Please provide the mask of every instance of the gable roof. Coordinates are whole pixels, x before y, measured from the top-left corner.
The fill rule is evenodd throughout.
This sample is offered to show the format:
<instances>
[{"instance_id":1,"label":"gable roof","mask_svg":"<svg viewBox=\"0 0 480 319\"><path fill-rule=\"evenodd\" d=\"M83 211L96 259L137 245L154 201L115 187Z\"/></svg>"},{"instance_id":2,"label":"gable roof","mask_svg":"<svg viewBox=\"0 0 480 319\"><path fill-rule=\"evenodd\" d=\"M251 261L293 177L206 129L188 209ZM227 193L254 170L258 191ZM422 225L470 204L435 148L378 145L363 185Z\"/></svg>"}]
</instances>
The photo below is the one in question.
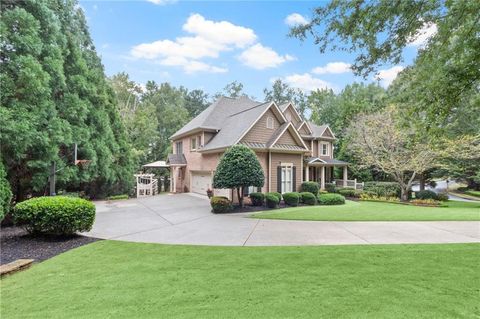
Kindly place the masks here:
<instances>
[{"instance_id":1,"label":"gable roof","mask_svg":"<svg viewBox=\"0 0 480 319\"><path fill-rule=\"evenodd\" d=\"M303 120L301 116L296 108L292 102L288 102L280 105L279 106L280 110L284 113L290 106L292 110L293 108L293 112L297 118L298 122L302 122Z\"/></svg>"},{"instance_id":2,"label":"gable roof","mask_svg":"<svg viewBox=\"0 0 480 319\"><path fill-rule=\"evenodd\" d=\"M303 140L291 122L287 122L289 123L285 123L276 130L278 131L273 134L271 139L267 142L267 147L273 147L277 146L277 142L280 138L287 130L291 133L292 133L292 137L296 140L297 143L301 145L303 149L308 150L308 148L305 144Z\"/></svg>"},{"instance_id":3,"label":"gable roof","mask_svg":"<svg viewBox=\"0 0 480 319\"><path fill-rule=\"evenodd\" d=\"M172 139L178 138L200 129L217 131L224 127L222 124L225 120L227 118L233 114L244 111L255 106L262 104L261 102L254 101L247 97L243 96L237 99L225 97L222 96L203 111L170 137Z\"/></svg>"},{"instance_id":4,"label":"gable roof","mask_svg":"<svg viewBox=\"0 0 480 319\"><path fill-rule=\"evenodd\" d=\"M306 123L308 124L311 129L312 133L309 137L318 138L322 137L324 138L335 139L335 136L328 125L317 125L311 122ZM332 137L324 136L324 132L327 130L331 133Z\"/></svg>"}]
</instances>

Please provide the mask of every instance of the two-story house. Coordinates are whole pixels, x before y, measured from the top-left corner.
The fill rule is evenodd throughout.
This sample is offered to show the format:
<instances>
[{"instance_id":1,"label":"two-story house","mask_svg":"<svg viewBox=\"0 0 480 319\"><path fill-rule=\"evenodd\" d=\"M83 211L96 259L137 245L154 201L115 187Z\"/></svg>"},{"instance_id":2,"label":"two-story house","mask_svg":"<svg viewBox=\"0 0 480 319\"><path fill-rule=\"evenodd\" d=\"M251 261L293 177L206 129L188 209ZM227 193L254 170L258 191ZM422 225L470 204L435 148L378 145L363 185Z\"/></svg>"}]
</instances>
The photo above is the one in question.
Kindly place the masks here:
<instances>
[{"instance_id":1,"label":"two-story house","mask_svg":"<svg viewBox=\"0 0 480 319\"><path fill-rule=\"evenodd\" d=\"M347 185L347 163L333 158L335 136L327 125L318 126L303 119L292 103L277 105L273 102L256 102L247 97L233 98L221 97L195 118L171 136L173 150L174 154L168 155L168 162L171 168L171 192L191 192L206 194L207 189L212 188L213 176L220 159L225 150L235 144L243 144L252 149L256 154L265 174L265 185L259 191L265 192L276 191L283 193L297 191L302 181L317 181L324 190L326 182L333 181L333 167L343 167L343 182L339 185ZM214 193L232 198L232 191L215 189Z\"/></svg>"}]
</instances>

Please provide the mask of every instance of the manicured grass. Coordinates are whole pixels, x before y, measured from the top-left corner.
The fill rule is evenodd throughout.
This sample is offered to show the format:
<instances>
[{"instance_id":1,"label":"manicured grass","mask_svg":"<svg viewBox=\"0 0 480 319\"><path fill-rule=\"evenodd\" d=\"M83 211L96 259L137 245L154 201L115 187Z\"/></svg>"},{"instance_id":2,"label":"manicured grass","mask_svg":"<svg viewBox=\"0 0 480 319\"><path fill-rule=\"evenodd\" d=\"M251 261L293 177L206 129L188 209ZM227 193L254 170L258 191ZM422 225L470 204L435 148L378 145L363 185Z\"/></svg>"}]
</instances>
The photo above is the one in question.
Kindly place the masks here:
<instances>
[{"instance_id":1,"label":"manicured grass","mask_svg":"<svg viewBox=\"0 0 480 319\"><path fill-rule=\"evenodd\" d=\"M470 190L466 191L465 190L465 194L472 195L470 196L480 197L480 191Z\"/></svg>"},{"instance_id":2,"label":"manicured grass","mask_svg":"<svg viewBox=\"0 0 480 319\"><path fill-rule=\"evenodd\" d=\"M454 201L449 201L445 203L443 207L424 207L391 203L361 201L357 202L347 200L345 205L327 206L306 206L267 211L259 213L253 214L252 217L266 219L305 220L330 221L448 221L452 220L459 221L480 220L480 203L474 203Z\"/></svg>"},{"instance_id":3,"label":"manicured grass","mask_svg":"<svg viewBox=\"0 0 480 319\"><path fill-rule=\"evenodd\" d=\"M1 280L1 318L461 318L473 318L479 315L478 297L480 281L480 245L476 244L288 247L237 247L177 246L101 241L68 252L34 266L30 269Z\"/></svg>"}]
</instances>

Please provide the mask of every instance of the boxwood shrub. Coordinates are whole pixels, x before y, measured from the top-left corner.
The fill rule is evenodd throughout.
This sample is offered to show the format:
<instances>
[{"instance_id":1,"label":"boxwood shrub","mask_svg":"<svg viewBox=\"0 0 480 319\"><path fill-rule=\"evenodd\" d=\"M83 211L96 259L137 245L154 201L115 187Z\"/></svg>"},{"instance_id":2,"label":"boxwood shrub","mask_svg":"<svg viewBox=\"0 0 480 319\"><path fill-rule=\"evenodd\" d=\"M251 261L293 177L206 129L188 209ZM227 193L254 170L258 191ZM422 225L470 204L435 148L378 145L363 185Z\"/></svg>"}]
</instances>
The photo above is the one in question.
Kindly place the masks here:
<instances>
[{"instance_id":1,"label":"boxwood shrub","mask_svg":"<svg viewBox=\"0 0 480 319\"><path fill-rule=\"evenodd\" d=\"M83 232L91 230L95 217L96 210L94 204L84 199L64 196L53 196L51 197L40 197L31 199L17 204L14 209L13 216L15 224L22 224L28 232L36 234L69 235L79 232Z\"/></svg>"},{"instance_id":2,"label":"boxwood shrub","mask_svg":"<svg viewBox=\"0 0 480 319\"><path fill-rule=\"evenodd\" d=\"M325 183L325 190L329 193L335 193L337 189L336 190L336 186L335 183Z\"/></svg>"},{"instance_id":3,"label":"boxwood shrub","mask_svg":"<svg viewBox=\"0 0 480 319\"><path fill-rule=\"evenodd\" d=\"M437 200L437 195L434 191L428 190L423 190L415 192L415 199L432 199Z\"/></svg>"},{"instance_id":4,"label":"boxwood shrub","mask_svg":"<svg viewBox=\"0 0 480 319\"><path fill-rule=\"evenodd\" d=\"M339 190L338 189L338 193L346 197L356 197L356 193L355 189L351 188L343 188Z\"/></svg>"},{"instance_id":5,"label":"boxwood shrub","mask_svg":"<svg viewBox=\"0 0 480 319\"><path fill-rule=\"evenodd\" d=\"M250 198L253 206L263 206L265 201L265 195L262 193L258 192L254 192L249 195Z\"/></svg>"},{"instance_id":6,"label":"boxwood shrub","mask_svg":"<svg viewBox=\"0 0 480 319\"><path fill-rule=\"evenodd\" d=\"M284 193L283 196L284 201L286 205L291 206L298 206L298 205L300 201L300 194L297 192L291 192L289 193Z\"/></svg>"},{"instance_id":7,"label":"boxwood shrub","mask_svg":"<svg viewBox=\"0 0 480 319\"><path fill-rule=\"evenodd\" d=\"M315 196L317 196L319 191L319 184L316 182L311 181L307 181L302 183L300 188L301 192L309 192Z\"/></svg>"},{"instance_id":8,"label":"boxwood shrub","mask_svg":"<svg viewBox=\"0 0 480 319\"><path fill-rule=\"evenodd\" d=\"M212 208L212 212L216 214L226 213L230 212L233 208L233 207L230 201L227 197L219 196L215 196L211 197L210 202Z\"/></svg>"},{"instance_id":9,"label":"boxwood shrub","mask_svg":"<svg viewBox=\"0 0 480 319\"><path fill-rule=\"evenodd\" d=\"M338 205L345 204L345 197L339 194L336 194L331 193L327 194L322 194L318 196L318 201L320 205Z\"/></svg>"},{"instance_id":10,"label":"boxwood shrub","mask_svg":"<svg viewBox=\"0 0 480 319\"><path fill-rule=\"evenodd\" d=\"M301 202L307 205L315 205L316 203L316 196L315 196L310 192L302 192L301 194L300 192L301 198Z\"/></svg>"},{"instance_id":11,"label":"boxwood shrub","mask_svg":"<svg viewBox=\"0 0 480 319\"><path fill-rule=\"evenodd\" d=\"M278 197L273 193L267 193L265 196L266 204L268 208L277 208L280 201Z\"/></svg>"},{"instance_id":12,"label":"boxwood shrub","mask_svg":"<svg viewBox=\"0 0 480 319\"><path fill-rule=\"evenodd\" d=\"M443 192L441 193L437 193L437 200L442 201L448 201L449 199L449 197L447 193Z\"/></svg>"},{"instance_id":13,"label":"boxwood shrub","mask_svg":"<svg viewBox=\"0 0 480 319\"><path fill-rule=\"evenodd\" d=\"M282 194L278 192L271 192L266 194L271 194L277 197L279 202L282 200Z\"/></svg>"}]
</instances>

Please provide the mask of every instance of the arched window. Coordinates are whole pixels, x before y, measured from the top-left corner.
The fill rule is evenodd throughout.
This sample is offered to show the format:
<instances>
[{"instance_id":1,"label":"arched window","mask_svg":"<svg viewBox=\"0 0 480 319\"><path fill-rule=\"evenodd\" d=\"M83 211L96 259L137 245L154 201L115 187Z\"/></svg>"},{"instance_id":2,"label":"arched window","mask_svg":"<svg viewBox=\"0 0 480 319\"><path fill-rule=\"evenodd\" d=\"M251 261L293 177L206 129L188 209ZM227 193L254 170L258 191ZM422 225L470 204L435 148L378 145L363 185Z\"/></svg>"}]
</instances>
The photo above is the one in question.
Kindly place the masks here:
<instances>
[{"instance_id":1,"label":"arched window","mask_svg":"<svg viewBox=\"0 0 480 319\"><path fill-rule=\"evenodd\" d=\"M274 121L272 117L268 117L267 119L266 126L268 129L274 129Z\"/></svg>"}]
</instances>

